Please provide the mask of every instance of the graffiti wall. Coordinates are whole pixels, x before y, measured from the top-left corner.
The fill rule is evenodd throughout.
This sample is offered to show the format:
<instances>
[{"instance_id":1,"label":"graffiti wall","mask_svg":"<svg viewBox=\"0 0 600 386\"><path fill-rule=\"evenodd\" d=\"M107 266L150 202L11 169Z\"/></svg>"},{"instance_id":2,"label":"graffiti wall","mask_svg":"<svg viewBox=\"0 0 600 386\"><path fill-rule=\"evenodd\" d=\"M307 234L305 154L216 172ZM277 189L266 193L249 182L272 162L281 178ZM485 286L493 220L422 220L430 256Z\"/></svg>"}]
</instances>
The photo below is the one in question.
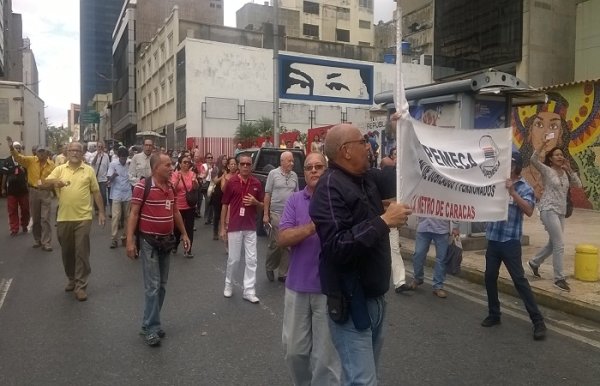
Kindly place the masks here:
<instances>
[{"instance_id":1,"label":"graffiti wall","mask_svg":"<svg viewBox=\"0 0 600 386\"><path fill-rule=\"evenodd\" d=\"M571 194L576 207L600 210L600 80L596 81L589 81L547 89L549 100L547 104L518 107L513 109L512 120L514 146L520 150L524 160L523 175L534 188L536 192L536 197L540 197L543 190L540 173L530 163L530 158L535 148L539 147L548 134L551 138L545 149L550 149L555 146L562 147L565 155L569 160L573 169L578 171L583 185L582 189L572 189ZM542 162L545 154L540 154Z\"/></svg>"}]
</instances>

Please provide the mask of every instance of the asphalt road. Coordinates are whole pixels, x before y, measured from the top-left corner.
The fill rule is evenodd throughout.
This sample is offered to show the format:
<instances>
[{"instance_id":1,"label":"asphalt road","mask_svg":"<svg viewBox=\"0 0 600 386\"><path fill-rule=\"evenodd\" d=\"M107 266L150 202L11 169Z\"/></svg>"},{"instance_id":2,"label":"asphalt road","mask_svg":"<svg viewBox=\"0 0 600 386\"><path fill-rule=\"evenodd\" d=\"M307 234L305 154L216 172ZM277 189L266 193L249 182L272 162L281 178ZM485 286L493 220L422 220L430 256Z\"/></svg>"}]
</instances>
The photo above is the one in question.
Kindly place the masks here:
<instances>
[{"instance_id":1,"label":"asphalt road","mask_svg":"<svg viewBox=\"0 0 600 386\"><path fill-rule=\"evenodd\" d=\"M140 262L126 259L124 248L109 249L109 230L94 226L92 237L92 269L87 302L77 302L71 293L64 293L65 280L58 244L54 236L54 252L31 249L32 235L9 236L4 199L0 202L0 385L290 385L283 359L281 337L284 286L279 282L267 282L264 271L265 238L259 238L259 268L257 294L262 301L257 306L242 300L239 284L230 300L222 296L226 258L222 242L211 241L212 229L199 220L194 249L195 259L185 259L180 254L173 257L162 320L167 334L160 348L148 348L138 334L143 306L143 289ZM550 330L546 341L534 342L530 325L517 298L503 297L506 308L501 326L485 329L478 325L486 315L485 295L482 287L451 278L446 283L450 296L446 299L435 298L428 283L408 295L387 294L386 338L380 369L381 385L594 385L600 383L600 325L545 310ZM241 282L242 270L236 276Z\"/></svg>"}]
</instances>

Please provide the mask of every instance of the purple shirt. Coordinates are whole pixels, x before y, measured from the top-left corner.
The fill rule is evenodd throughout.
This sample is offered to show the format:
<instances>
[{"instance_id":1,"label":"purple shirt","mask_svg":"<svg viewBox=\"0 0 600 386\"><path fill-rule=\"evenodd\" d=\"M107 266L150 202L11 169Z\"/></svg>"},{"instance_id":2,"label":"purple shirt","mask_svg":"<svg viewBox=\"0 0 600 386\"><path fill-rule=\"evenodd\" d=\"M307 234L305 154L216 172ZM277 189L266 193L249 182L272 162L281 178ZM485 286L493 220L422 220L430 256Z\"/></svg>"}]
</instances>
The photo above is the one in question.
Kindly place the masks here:
<instances>
[{"instance_id":1,"label":"purple shirt","mask_svg":"<svg viewBox=\"0 0 600 386\"><path fill-rule=\"evenodd\" d=\"M286 281L286 287L297 292L312 293L321 293L321 288L319 276L319 255L321 250L318 235L315 233L291 248L290 264ZM309 214L310 194L305 187L303 190L293 193L287 200L279 225L280 231L308 224L312 221Z\"/></svg>"}]
</instances>

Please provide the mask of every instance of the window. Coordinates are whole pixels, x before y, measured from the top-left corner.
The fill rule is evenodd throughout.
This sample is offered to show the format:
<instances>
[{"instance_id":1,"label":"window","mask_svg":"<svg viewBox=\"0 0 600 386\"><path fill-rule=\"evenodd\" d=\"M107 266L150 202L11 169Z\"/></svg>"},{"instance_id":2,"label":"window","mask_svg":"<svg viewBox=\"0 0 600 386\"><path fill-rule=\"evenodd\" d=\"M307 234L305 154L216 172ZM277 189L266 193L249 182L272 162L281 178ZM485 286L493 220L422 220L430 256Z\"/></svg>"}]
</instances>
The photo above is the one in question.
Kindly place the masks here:
<instances>
[{"instance_id":1,"label":"window","mask_svg":"<svg viewBox=\"0 0 600 386\"><path fill-rule=\"evenodd\" d=\"M348 30L340 29L336 29L336 40L339 41L346 42L350 42L350 31Z\"/></svg>"},{"instance_id":2,"label":"window","mask_svg":"<svg viewBox=\"0 0 600 386\"><path fill-rule=\"evenodd\" d=\"M303 24L303 35L307 36L318 37L319 37L319 26L317 25L307 24Z\"/></svg>"},{"instance_id":3,"label":"window","mask_svg":"<svg viewBox=\"0 0 600 386\"><path fill-rule=\"evenodd\" d=\"M358 44L360 46L371 46L371 43L367 42L359 41Z\"/></svg>"},{"instance_id":4,"label":"window","mask_svg":"<svg viewBox=\"0 0 600 386\"><path fill-rule=\"evenodd\" d=\"M311 14L319 15L320 11L319 6L319 4L314 2L308 1L304 1L303 4L303 12Z\"/></svg>"},{"instance_id":5,"label":"window","mask_svg":"<svg viewBox=\"0 0 600 386\"><path fill-rule=\"evenodd\" d=\"M166 93L166 87L165 82L162 82L161 85L161 104L165 104L168 99L168 95Z\"/></svg>"},{"instance_id":6,"label":"window","mask_svg":"<svg viewBox=\"0 0 600 386\"><path fill-rule=\"evenodd\" d=\"M163 42L160 47L161 62L164 63L166 59L166 56L165 45Z\"/></svg>"},{"instance_id":7,"label":"window","mask_svg":"<svg viewBox=\"0 0 600 386\"><path fill-rule=\"evenodd\" d=\"M169 58L173 53L173 34L172 32L168 35L167 41L168 49L167 47Z\"/></svg>"},{"instance_id":8,"label":"window","mask_svg":"<svg viewBox=\"0 0 600 386\"><path fill-rule=\"evenodd\" d=\"M365 8L370 11L374 10L373 9L373 0L359 0L359 7L364 8Z\"/></svg>"},{"instance_id":9,"label":"window","mask_svg":"<svg viewBox=\"0 0 600 386\"><path fill-rule=\"evenodd\" d=\"M158 58L158 51L159 50L155 51L153 56L154 58L154 64L157 71L160 66L160 64Z\"/></svg>"},{"instance_id":10,"label":"window","mask_svg":"<svg viewBox=\"0 0 600 386\"><path fill-rule=\"evenodd\" d=\"M371 29L371 22L369 21L363 20L359 20L359 28L364 29Z\"/></svg>"},{"instance_id":11,"label":"window","mask_svg":"<svg viewBox=\"0 0 600 386\"><path fill-rule=\"evenodd\" d=\"M337 18L340 20L350 20L350 9L348 8L337 7Z\"/></svg>"}]
</instances>

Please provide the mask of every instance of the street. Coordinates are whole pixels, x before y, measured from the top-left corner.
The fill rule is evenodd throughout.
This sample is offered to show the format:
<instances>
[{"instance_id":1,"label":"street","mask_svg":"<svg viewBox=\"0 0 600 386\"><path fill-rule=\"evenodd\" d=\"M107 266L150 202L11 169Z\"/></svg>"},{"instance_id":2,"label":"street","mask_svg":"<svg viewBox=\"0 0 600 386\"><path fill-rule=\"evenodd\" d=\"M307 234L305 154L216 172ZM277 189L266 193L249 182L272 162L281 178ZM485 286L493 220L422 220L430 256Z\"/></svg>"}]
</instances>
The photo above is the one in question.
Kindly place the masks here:
<instances>
[{"instance_id":1,"label":"street","mask_svg":"<svg viewBox=\"0 0 600 386\"><path fill-rule=\"evenodd\" d=\"M91 275L87 302L78 302L72 294L63 291L66 280L62 267L58 242L53 234L53 253L31 248L33 236L26 234L9 237L5 199L0 204L0 385L17 385L289 385L290 381L283 359L281 340L284 285L278 282L267 282L264 269L265 238L259 238L259 262L257 288L260 305L254 305L241 299L242 269L235 276L238 281L231 300L223 297L226 256L222 242L212 240L212 228L198 218L192 259L183 258L181 252L172 257L166 299L162 314L162 323L167 335L159 348L148 348L139 334L143 303L143 288L140 262L128 260L124 247L110 249L109 224L103 229L94 223L92 235ZM430 282L407 294L387 293L386 339L381 359L380 376L382 385L593 385L600 379L600 325L543 309L549 329L546 341L534 342L530 324L519 299L502 296L504 314L501 326L485 328L479 326L487 311L484 288L450 276L446 287L450 297L441 300L432 295Z\"/></svg>"}]
</instances>

